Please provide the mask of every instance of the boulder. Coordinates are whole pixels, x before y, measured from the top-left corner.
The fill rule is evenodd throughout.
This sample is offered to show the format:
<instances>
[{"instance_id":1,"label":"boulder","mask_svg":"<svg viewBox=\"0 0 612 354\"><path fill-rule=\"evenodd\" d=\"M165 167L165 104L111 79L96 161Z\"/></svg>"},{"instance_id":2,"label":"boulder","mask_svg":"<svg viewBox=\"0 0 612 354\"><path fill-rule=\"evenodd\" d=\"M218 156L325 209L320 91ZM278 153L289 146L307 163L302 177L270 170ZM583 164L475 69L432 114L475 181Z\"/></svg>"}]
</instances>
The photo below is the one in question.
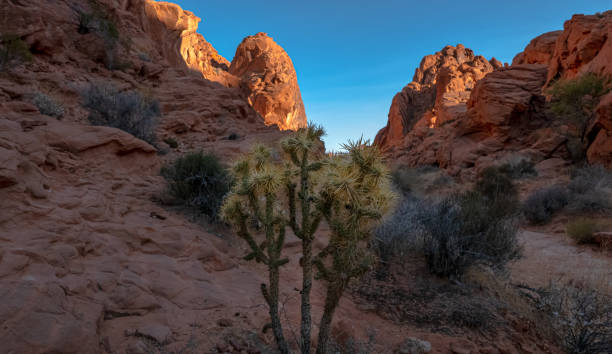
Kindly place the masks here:
<instances>
[{"instance_id":1,"label":"boulder","mask_svg":"<svg viewBox=\"0 0 612 354\"><path fill-rule=\"evenodd\" d=\"M253 36L246 37L238 47L229 69L230 74L240 78L240 86L248 97L248 101L263 118L268 125L276 124L282 130L295 130L301 127L305 127L307 123L305 111L297 81L297 76L291 60L287 53L265 33L258 33Z\"/></svg>"},{"instance_id":2,"label":"boulder","mask_svg":"<svg viewBox=\"0 0 612 354\"><path fill-rule=\"evenodd\" d=\"M551 31L543 34L535 38L525 47L524 51L516 55L512 61L512 65L529 64L541 64L548 65L552 57L556 42L563 31Z\"/></svg>"}]
</instances>

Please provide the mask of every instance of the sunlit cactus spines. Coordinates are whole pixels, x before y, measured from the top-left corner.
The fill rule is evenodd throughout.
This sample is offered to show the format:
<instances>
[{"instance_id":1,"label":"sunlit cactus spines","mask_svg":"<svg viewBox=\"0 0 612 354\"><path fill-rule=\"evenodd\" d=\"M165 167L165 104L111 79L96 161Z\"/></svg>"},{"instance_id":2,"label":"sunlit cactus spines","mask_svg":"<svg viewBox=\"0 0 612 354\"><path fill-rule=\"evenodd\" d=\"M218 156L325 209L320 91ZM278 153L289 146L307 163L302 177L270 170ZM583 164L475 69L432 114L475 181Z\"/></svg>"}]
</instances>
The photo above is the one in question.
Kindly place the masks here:
<instances>
[{"instance_id":1,"label":"sunlit cactus spines","mask_svg":"<svg viewBox=\"0 0 612 354\"><path fill-rule=\"evenodd\" d=\"M323 128L311 125L299 130L281 141L282 157L279 161L269 148L258 145L234 164L233 172L237 182L231 192L226 196L222 211L225 220L235 227L239 236L246 240L251 250L245 258L266 264L269 272L269 284L260 287L270 309L271 325L281 352L289 353L278 315L278 298L279 268L288 261L281 257L285 234L285 227L289 227L302 243L302 256L300 263L302 270L300 352L310 354L312 325L310 299L313 277L313 266L317 271L317 276L328 284L324 312L320 323L318 353L325 353L333 314L343 292L351 279L361 276L373 265L374 257L367 248L372 223L380 219L390 206L395 197L391 190L389 172L378 149L362 139L343 145L347 153L325 155L321 138L324 134ZM312 246L318 227L324 221L329 224L331 231L328 245L318 254L313 254Z\"/></svg>"}]
</instances>

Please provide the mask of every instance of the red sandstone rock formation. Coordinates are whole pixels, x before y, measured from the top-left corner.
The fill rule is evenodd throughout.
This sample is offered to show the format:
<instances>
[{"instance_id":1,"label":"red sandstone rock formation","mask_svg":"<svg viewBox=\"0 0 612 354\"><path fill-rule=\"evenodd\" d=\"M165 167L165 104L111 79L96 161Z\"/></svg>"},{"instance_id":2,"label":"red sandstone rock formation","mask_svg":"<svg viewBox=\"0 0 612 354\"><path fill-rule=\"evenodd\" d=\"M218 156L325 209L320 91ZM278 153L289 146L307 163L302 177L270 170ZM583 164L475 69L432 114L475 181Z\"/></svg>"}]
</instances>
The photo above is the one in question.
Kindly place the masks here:
<instances>
[{"instance_id":1,"label":"red sandstone rock formation","mask_svg":"<svg viewBox=\"0 0 612 354\"><path fill-rule=\"evenodd\" d=\"M465 111L470 92L476 82L495 69L484 57L474 55L473 51L460 44L456 47L448 46L433 55L425 56L416 70L412 82L393 98L387 126L379 131L374 142L384 148L399 144L403 138L415 125L428 126L438 126L453 119L456 115ZM501 65L495 59L496 66Z\"/></svg>"},{"instance_id":2,"label":"red sandstone rock formation","mask_svg":"<svg viewBox=\"0 0 612 354\"><path fill-rule=\"evenodd\" d=\"M287 53L265 33L259 33L244 39L237 49L229 70L231 74L240 78L240 85L248 96L249 102L264 118L267 124L275 124L282 130L290 129L295 130L307 124L305 111L297 81L296 73L291 60Z\"/></svg>"},{"instance_id":3,"label":"red sandstone rock formation","mask_svg":"<svg viewBox=\"0 0 612 354\"><path fill-rule=\"evenodd\" d=\"M460 85L465 81L453 65L433 66L434 70L428 70L437 59L431 56L425 57L414 80L424 80L425 84L413 82L394 98L390 111L388 125L380 131L375 141L388 151L394 160L409 164L433 164L449 168L458 174L461 168L485 166L509 153L520 153L537 160L555 157L568 157L564 144L564 126L555 122L552 116L547 117L545 110L545 87L554 79L560 78L569 79L586 72L594 72L601 75L612 75L612 42L606 39L612 38L612 10L598 15L576 15L564 24L564 30L546 33L537 37L528 44L524 51L516 56L511 67L499 69L499 64L495 65L498 70L471 77L479 81L464 88ZM609 124L611 98L608 94L597 109L597 118L588 135L591 140L587 153L588 162L599 163L612 167L612 131ZM458 76L457 84L454 89L449 76ZM430 83L435 81L437 87L434 92ZM436 124L430 123L437 118Z\"/></svg>"},{"instance_id":4,"label":"red sandstone rock formation","mask_svg":"<svg viewBox=\"0 0 612 354\"><path fill-rule=\"evenodd\" d=\"M516 55L512 61L512 65L527 64L541 64L548 65L552 56L558 37L561 35L562 31L551 31L543 34L535 38L525 47L524 51Z\"/></svg>"}]
</instances>

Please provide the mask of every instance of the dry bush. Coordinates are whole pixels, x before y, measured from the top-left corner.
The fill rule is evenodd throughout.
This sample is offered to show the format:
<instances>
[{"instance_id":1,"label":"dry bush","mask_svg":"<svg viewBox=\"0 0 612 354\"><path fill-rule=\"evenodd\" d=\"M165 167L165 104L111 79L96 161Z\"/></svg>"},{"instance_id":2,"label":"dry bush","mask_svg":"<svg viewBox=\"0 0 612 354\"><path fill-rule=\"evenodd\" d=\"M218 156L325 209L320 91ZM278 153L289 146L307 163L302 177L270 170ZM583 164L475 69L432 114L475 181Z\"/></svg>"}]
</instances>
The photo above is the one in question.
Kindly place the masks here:
<instances>
[{"instance_id":1,"label":"dry bush","mask_svg":"<svg viewBox=\"0 0 612 354\"><path fill-rule=\"evenodd\" d=\"M47 95L39 92L34 95L32 99L32 103L39 109L40 113L53 117L57 119L61 119L64 114L64 107L59 103Z\"/></svg>"},{"instance_id":2,"label":"dry bush","mask_svg":"<svg viewBox=\"0 0 612 354\"><path fill-rule=\"evenodd\" d=\"M552 283L545 288L531 289L536 294L531 296L537 309L545 314L553 331L559 343L561 343L568 353L587 354L612 353L612 298L593 289L582 287L578 287L568 284L563 285Z\"/></svg>"},{"instance_id":3,"label":"dry bush","mask_svg":"<svg viewBox=\"0 0 612 354\"><path fill-rule=\"evenodd\" d=\"M568 209L573 212L581 213L602 212L612 210L612 171L608 170L604 167L599 165L588 165L577 169L572 172L572 177L568 187L570 194Z\"/></svg>"},{"instance_id":4,"label":"dry bush","mask_svg":"<svg viewBox=\"0 0 612 354\"><path fill-rule=\"evenodd\" d=\"M534 191L526 200L523 204L522 208L523 214L530 224L542 224L548 222L555 213L563 209L568 203L568 192L564 187L556 185Z\"/></svg>"},{"instance_id":5,"label":"dry bush","mask_svg":"<svg viewBox=\"0 0 612 354\"><path fill-rule=\"evenodd\" d=\"M89 86L82 94L83 106L90 111L88 118L91 124L95 125L108 126L120 129L129 133L142 140L154 145L156 141L154 131L158 118L161 114L159 102L155 99L144 95L136 91L132 91L122 92L110 84L102 83L96 83Z\"/></svg>"}]
</instances>

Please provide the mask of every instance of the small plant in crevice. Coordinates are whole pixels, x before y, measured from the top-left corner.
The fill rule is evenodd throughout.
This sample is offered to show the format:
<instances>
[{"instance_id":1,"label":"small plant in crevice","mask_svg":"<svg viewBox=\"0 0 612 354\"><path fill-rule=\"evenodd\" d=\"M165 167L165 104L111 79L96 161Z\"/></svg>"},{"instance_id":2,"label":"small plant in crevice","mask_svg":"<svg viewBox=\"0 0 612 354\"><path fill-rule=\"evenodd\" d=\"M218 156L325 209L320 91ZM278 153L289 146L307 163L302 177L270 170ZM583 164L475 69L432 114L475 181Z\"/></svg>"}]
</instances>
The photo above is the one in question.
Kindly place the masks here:
<instances>
[{"instance_id":1,"label":"small plant in crevice","mask_svg":"<svg viewBox=\"0 0 612 354\"><path fill-rule=\"evenodd\" d=\"M131 64L125 62L121 62L118 58L117 50L118 44L122 44L129 53L131 46L131 39L127 38L121 38L116 22L110 16L104 6L96 0L89 0L88 3L89 10L85 10L80 7L73 7L78 19L78 25L77 32L82 35L92 33L98 36L103 40L105 47L105 54L104 63L108 69L115 70L122 70Z\"/></svg>"},{"instance_id":2,"label":"small plant in crevice","mask_svg":"<svg viewBox=\"0 0 612 354\"><path fill-rule=\"evenodd\" d=\"M32 54L27 43L21 39L21 37L15 34L8 33L0 35L0 71L4 71L12 65L19 63L23 63L32 61Z\"/></svg>"},{"instance_id":3,"label":"small plant in crevice","mask_svg":"<svg viewBox=\"0 0 612 354\"><path fill-rule=\"evenodd\" d=\"M548 222L555 213L563 209L569 202L569 196L567 190L563 186L557 185L546 187L535 191L524 201L522 208L523 214L529 223L534 224L542 224Z\"/></svg>"},{"instance_id":4,"label":"small plant in crevice","mask_svg":"<svg viewBox=\"0 0 612 354\"><path fill-rule=\"evenodd\" d=\"M217 156L209 153L199 152L192 152L180 157L171 163L163 167L160 174L167 180L170 194L185 205L192 208L214 220L218 219L219 212L223 199L230 189L232 184L230 175Z\"/></svg>"},{"instance_id":5,"label":"small plant in crevice","mask_svg":"<svg viewBox=\"0 0 612 354\"><path fill-rule=\"evenodd\" d=\"M121 129L150 144L155 145L156 141L154 130L156 126L158 118L161 114L159 102L154 98L144 95L137 91L130 91L122 92L112 85L105 83L93 83L81 93L84 108L85 107L89 112L88 119L92 125L108 126Z\"/></svg>"},{"instance_id":6,"label":"small plant in crevice","mask_svg":"<svg viewBox=\"0 0 612 354\"><path fill-rule=\"evenodd\" d=\"M178 143L176 139L172 137L168 137L163 140L170 148L175 149L178 147Z\"/></svg>"},{"instance_id":7,"label":"small plant in crevice","mask_svg":"<svg viewBox=\"0 0 612 354\"><path fill-rule=\"evenodd\" d=\"M40 113L53 117L59 120L63 117L65 111L63 106L52 98L42 93L38 92L33 95L32 99L32 103L38 108Z\"/></svg>"}]
</instances>

